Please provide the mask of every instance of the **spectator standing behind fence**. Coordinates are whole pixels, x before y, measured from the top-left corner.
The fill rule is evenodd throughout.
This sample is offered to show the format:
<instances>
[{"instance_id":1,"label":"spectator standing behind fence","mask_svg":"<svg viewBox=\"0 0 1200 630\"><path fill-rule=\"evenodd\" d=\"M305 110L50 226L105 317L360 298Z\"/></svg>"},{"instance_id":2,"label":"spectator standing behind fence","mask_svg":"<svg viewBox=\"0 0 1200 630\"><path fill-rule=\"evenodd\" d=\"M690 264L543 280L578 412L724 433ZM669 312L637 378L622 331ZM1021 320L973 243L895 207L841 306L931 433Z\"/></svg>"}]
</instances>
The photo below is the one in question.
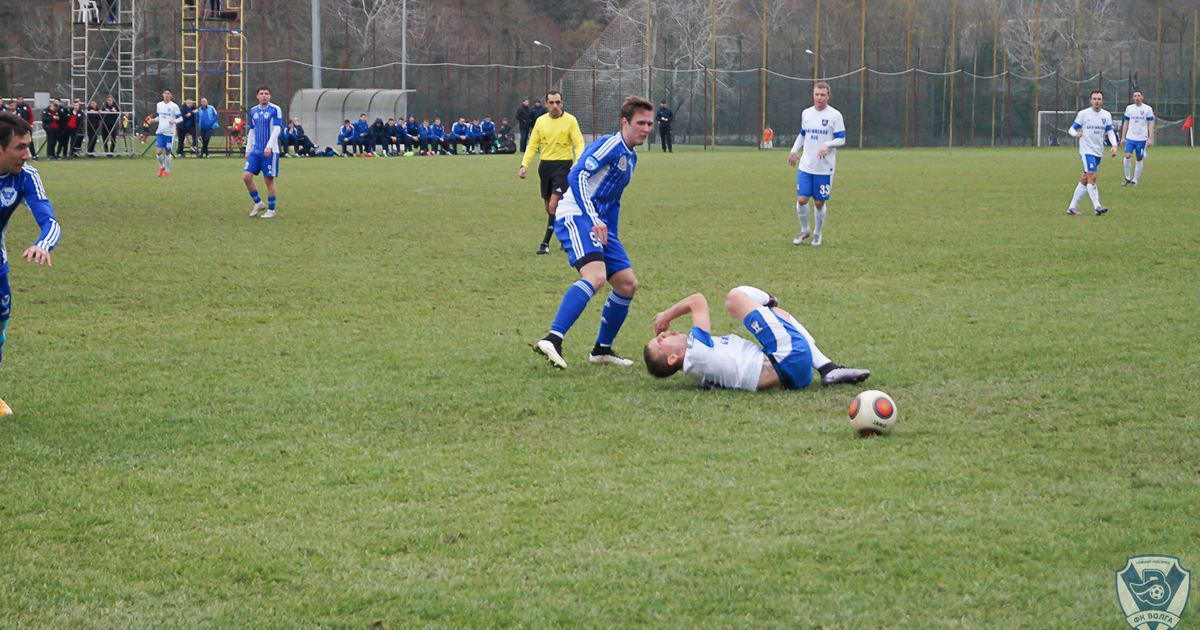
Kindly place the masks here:
<instances>
[{"instance_id":1,"label":"spectator standing behind fence","mask_svg":"<svg viewBox=\"0 0 1200 630\"><path fill-rule=\"evenodd\" d=\"M524 154L519 173L521 179L525 178L527 169L536 153L541 152L539 168L540 188L548 218L547 225L542 241L536 254L549 254L549 241L554 232L554 224L558 202L570 190L567 178L575 161L582 155L585 145L579 125L574 116L563 111L562 95L557 91L550 91L547 95L547 101L551 107L547 115L537 118L531 135L531 141Z\"/></svg>"},{"instance_id":2,"label":"spectator standing behind fence","mask_svg":"<svg viewBox=\"0 0 1200 630\"><path fill-rule=\"evenodd\" d=\"M202 145L201 150L201 158L209 158L209 146L212 135L219 125L219 117L217 112L214 107L209 104L207 98L203 97L199 100L199 105L195 113L196 119Z\"/></svg>"},{"instance_id":3,"label":"spectator standing behind fence","mask_svg":"<svg viewBox=\"0 0 1200 630\"><path fill-rule=\"evenodd\" d=\"M521 136L520 143L520 152L525 152L533 125L532 111L529 105L529 99L523 99L521 106L518 107L515 114L515 118L517 122Z\"/></svg>"},{"instance_id":4,"label":"spectator standing behind fence","mask_svg":"<svg viewBox=\"0 0 1200 630\"><path fill-rule=\"evenodd\" d=\"M195 102L190 99L186 99L180 109L182 119L177 129L178 135L178 153L182 156L185 150L185 140L189 135L192 140L192 144L193 152L198 152L198 141L196 111L197 110Z\"/></svg>"},{"instance_id":5,"label":"spectator standing behind fence","mask_svg":"<svg viewBox=\"0 0 1200 630\"><path fill-rule=\"evenodd\" d=\"M657 112L656 117L659 127L659 133L663 152L673 152L673 141L672 124L674 116L673 112L667 105L667 101L664 100L660 102L660 107Z\"/></svg>"},{"instance_id":6,"label":"spectator standing behind fence","mask_svg":"<svg viewBox=\"0 0 1200 630\"><path fill-rule=\"evenodd\" d=\"M535 99L533 108L531 110L531 115L535 126L537 121L542 115L549 113L549 109L544 105L542 99Z\"/></svg>"},{"instance_id":7,"label":"spectator standing behind fence","mask_svg":"<svg viewBox=\"0 0 1200 630\"><path fill-rule=\"evenodd\" d=\"M86 112L85 105L77 99L73 103L68 118L68 127L71 131L71 142L69 148L68 157L73 158L77 155L83 144L86 126Z\"/></svg>"},{"instance_id":8,"label":"spectator standing behind fence","mask_svg":"<svg viewBox=\"0 0 1200 630\"><path fill-rule=\"evenodd\" d=\"M59 131L59 105L57 100L52 100L48 106L42 110L41 119L45 136L45 152L48 158L52 160L58 159L57 152L57 147Z\"/></svg>"},{"instance_id":9,"label":"spectator standing behind fence","mask_svg":"<svg viewBox=\"0 0 1200 630\"><path fill-rule=\"evenodd\" d=\"M18 96L15 100L15 113L31 125L33 124L34 113L32 107L24 101L24 97ZM36 162L39 159L36 151L36 147L31 141L30 145L31 159Z\"/></svg>"},{"instance_id":10,"label":"spectator standing behind fence","mask_svg":"<svg viewBox=\"0 0 1200 630\"><path fill-rule=\"evenodd\" d=\"M117 136L120 133L118 127L120 120L120 110L113 96L109 95L100 107L101 119L101 134L103 138L103 145L106 155L115 152Z\"/></svg>"},{"instance_id":11,"label":"spectator standing behind fence","mask_svg":"<svg viewBox=\"0 0 1200 630\"><path fill-rule=\"evenodd\" d=\"M88 103L86 116L87 120L87 136L88 142L86 154L89 157L94 157L96 144L102 134L102 119L97 101L93 100Z\"/></svg>"}]
</instances>

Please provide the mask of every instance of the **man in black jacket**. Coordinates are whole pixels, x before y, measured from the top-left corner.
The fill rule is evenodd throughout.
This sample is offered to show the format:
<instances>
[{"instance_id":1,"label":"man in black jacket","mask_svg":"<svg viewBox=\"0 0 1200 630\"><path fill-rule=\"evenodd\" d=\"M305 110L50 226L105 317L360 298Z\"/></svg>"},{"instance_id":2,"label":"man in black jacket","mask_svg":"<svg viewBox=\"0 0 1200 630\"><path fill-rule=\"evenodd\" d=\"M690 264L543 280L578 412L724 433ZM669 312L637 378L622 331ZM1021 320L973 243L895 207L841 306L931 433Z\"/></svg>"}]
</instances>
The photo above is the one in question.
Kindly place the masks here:
<instances>
[{"instance_id":1,"label":"man in black jacket","mask_svg":"<svg viewBox=\"0 0 1200 630\"><path fill-rule=\"evenodd\" d=\"M33 119L34 113L31 106L27 104L22 96L17 96L15 100L15 113L31 125L33 124ZM36 151L36 144L31 142L30 150L31 154L31 159L36 161L38 158Z\"/></svg>"},{"instance_id":2,"label":"man in black jacket","mask_svg":"<svg viewBox=\"0 0 1200 630\"><path fill-rule=\"evenodd\" d=\"M661 103L656 115L656 120L659 126L659 134L663 152L673 152L673 142L672 123L674 116L673 111L667 106L667 102L664 99Z\"/></svg>"},{"instance_id":3,"label":"man in black jacket","mask_svg":"<svg viewBox=\"0 0 1200 630\"><path fill-rule=\"evenodd\" d=\"M47 157L52 160L58 159L58 148L61 124L60 121L60 105L58 100L52 100L49 106L44 109L41 116L44 131L46 135L46 142L45 144Z\"/></svg>"},{"instance_id":4,"label":"man in black jacket","mask_svg":"<svg viewBox=\"0 0 1200 630\"><path fill-rule=\"evenodd\" d=\"M515 117L517 121L521 135L520 144L520 150L523 154L526 149L529 136L533 126L534 121L528 99L523 99L521 106L516 111Z\"/></svg>"},{"instance_id":5,"label":"man in black jacket","mask_svg":"<svg viewBox=\"0 0 1200 630\"><path fill-rule=\"evenodd\" d=\"M87 120L87 141L88 143L86 155L93 158L96 144L102 133L102 118L97 101L93 100L88 103L86 116Z\"/></svg>"}]
</instances>

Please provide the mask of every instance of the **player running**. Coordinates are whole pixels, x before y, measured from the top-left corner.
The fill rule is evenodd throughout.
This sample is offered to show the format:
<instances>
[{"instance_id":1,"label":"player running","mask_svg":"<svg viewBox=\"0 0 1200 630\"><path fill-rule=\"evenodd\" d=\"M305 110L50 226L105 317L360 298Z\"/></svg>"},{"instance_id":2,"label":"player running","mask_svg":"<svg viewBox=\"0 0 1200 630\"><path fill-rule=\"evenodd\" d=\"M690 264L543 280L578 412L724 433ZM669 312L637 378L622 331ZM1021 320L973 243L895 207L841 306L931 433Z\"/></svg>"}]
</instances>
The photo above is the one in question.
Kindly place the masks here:
<instances>
[{"instance_id":1,"label":"player running","mask_svg":"<svg viewBox=\"0 0 1200 630\"><path fill-rule=\"evenodd\" d=\"M598 139L586 147L568 175L569 191L557 205L554 232L568 256L568 262L578 271L580 278L567 289L548 334L535 345L535 350L546 356L554 366L566 370L567 364L561 355L564 336L581 314L594 294L608 280L613 288L603 308L599 333L589 358L591 362L630 366L633 362L616 355L611 346L625 319L637 287L637 281L619 236L619 218L621 197L633 174L637 156L634 148L644 143L654 125L652 105L644 99L632 96L626 99L620 110L621 131Z\"/></svg>"},{"instance_id":2,"label":"player running","mask_svg":"<svg viewBox=\"0 0 1200 630\"><path fill-rule=\"evenodd\" d=\"M246 161L244 169L243 178L254 205L248 216L253 217L265 209L260 218L267 219L276 217L276 199L275 180L279 171L279 138L283 125L282 111L280 107L270 102L271 92L269 86L263 85L256 90L258 105L250 110L246 146ZM254 176L261 172L267 189L268 197L264 205L254 182Z\"/></svg>"},{"instance_id":3,"label":"player running","mask_svg":"<svg viewBox=\"0 0 1200 630\"><path fill-rule=\"evenodd\" d=\"M766 292L751 286L740 286L727 293L725 304L729 313L744 324L762 346L734 334L716 338L711 337L710 315L705 297L698 293L685 298L652 318L656 335L644 348L644 358L648 372L658 378L668 377L679 371L698 380L702 387L757 391L779 386L785 389L802 389L812 381L814 368L819 372L822 385L863 382L871 375L868 370L847 368L834 363L817 348L811 335L792 315L779 308L777 300ZM693 326L689 334L668 330L672 321L689 313Z\"/></svg>"},{"instance_id":4,"label":"player running","mask_svg":"<svg viewBox=\"0 0 1200 630\"><path fill-rule=\"evenodd\" d=\"M1104 98L1101 90L1093 90L1090 95L1091 107L1080 111L1068 132L1071 136L1079 139L1079 150L1083 166L1083 172L1080 182L1077 186L1067 212L1072 216L1082 214L1075 208L1085 193L1090 196L1094 206L1095 215L1099 216L1107 212L1108 208L1101 205L1096 181L1098 168L1102 158L1104 141L1106 136L1111 146L1111 153L1114 158L1117 153L1116 140L1110 113L1102 109Z\"/></svg>"},{"instance_id":5,"label":"player running","mask_svg":"<svg viewBox=\"0 0 1200 630\"><path fill-rule=\"evenodd\" d=\"M518 175L522 180L535 154L542 152L538 171L541 185L541 193L548 216L548 221L543 239L536 254L541 255L550 253L549 242L554 230L555 216L557 205L569 189L567 179L575 161L584 152L584 140L576 118L563 110L562 94L557 91L549 91L546 96L547 114L540 117L535 121Z\"/></svg>"},{"instance_id":6,"label":"player running","mask_svg":"<svg viewBox=\"0 0 1200 630\"><path fill-rule=\"evenodd\" d=\"M836 161L836 148L845 145L845 127L842 113L827 105L831 92L828 83L818 81L813 88L813 105L802 113L801 129L788 157L789 166L799 166L797 177L797 200L796 209L802 230L793 240L793 245L800 245L808 236L813 236L812 246L822 245L822 231L826 214L826 203L831 194L833 177ZM815 202L815 231L809 229L809 212L808 201L811 196ZM803 146L803 155L798 155Z\"/></svg>"},{"instance_id":7,"label":"player running","mask_svg":"<svg viewBox=\"0 0 1200 630\"><path fill-rule=\"evenodd\" d=\"M1125 178L1122 186L1137 185L1143 169L1143 160L1146 154L1146 147L1154 145L1155 131L1154 115L1152 107L1143 103L1143 92L1139 89L1135 89L1133 93L1134 103L1127 106L1124 115L1124 120L1121 134L1124 139L1124 172ZM1136 153L1136 165L1131 179L1131 159Z\"/></svg>"},{"instance_id":8,"label":"player running","mask_svg":"<svg viewBox=\"0 0 1200 630\"><path fill-rule=\"evenodd\" d=\"M22 118L3 111L0 115L0 356L1 360L6 327L10 315L11 291L8 279L8 259L3 237L13 213L22 201L30 210L42 231L39 240L24 251L22 258L49 267L51 263L50 252L58 243L61 233L37 169L25 163L31 158L32 126ZM13 411L4 401L0 399L0 415L10 415Z\"/></svg>"},{"instance_id":9,"label":"player running","mask_svg":"<svg viewBox=\"0 0 1200 630\"><path fill-rule=\"evenodd\" d=\"M156 153L159 166L157 177L169 177L172 160L171 150L176 132L176 126L182 119L182 114L177 104L172 102L172 91L166 88L162 93L163 100L157 105L158 128L156 134Z\"/></svg>"}]
</instances>

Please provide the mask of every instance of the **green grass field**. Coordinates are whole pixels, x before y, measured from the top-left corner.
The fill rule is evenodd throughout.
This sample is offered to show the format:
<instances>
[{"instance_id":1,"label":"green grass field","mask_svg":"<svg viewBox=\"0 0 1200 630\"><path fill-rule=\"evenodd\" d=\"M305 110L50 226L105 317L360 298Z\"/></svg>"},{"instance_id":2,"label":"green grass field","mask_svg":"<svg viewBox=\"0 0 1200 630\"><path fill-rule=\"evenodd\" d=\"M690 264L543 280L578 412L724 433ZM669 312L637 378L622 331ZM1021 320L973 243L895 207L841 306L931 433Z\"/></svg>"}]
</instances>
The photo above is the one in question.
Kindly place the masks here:
<instances>
[{"instance_id":1,"label":"green grass field","mask_svg":"<svg viewBox=\"0 0 1200 630\"><path fill-rule=\"evenodd\" d=\"M554 371L531 351L575 276L562 255L533 256L544 224L535 180L517 180L515 157L285 160L276 221L250 219L238 159L178 160L170 180L156 180L153 159L38 164L64 230L52 270L12 261L13 306L0 391L16 414L0 420L0 628L580 627L741 628L1125 628L1113 583L1127 556L1164 553L1200 567L1200 434L1197 305L1196 152L1155 147L1138 189L1120 188L1120 160L1105 159L1100 188L1109 215L1068 217L1064 211L1080 169L1074 150L843 150L822 247L795 246L794 179L784 151L644 152L623 204L622 233L641 285L616 349L638 361L629 369L588 365L603 290L566 340L567 372ZM874 371L868 384L894 396L902 419L891 437L859 440L845 419L854 386L756 394L700 390L685 376L655 382L639 359L654 313L699 290L717 307L727 289L746 282L769 290L809 328L832 359ZM10 258L36 240L36 224L22 208L6 233ZM738 321L714 312L714 333L743 332ZM1179 627L1200 625L1195 605Z\"/></svg>"}]
</instances>

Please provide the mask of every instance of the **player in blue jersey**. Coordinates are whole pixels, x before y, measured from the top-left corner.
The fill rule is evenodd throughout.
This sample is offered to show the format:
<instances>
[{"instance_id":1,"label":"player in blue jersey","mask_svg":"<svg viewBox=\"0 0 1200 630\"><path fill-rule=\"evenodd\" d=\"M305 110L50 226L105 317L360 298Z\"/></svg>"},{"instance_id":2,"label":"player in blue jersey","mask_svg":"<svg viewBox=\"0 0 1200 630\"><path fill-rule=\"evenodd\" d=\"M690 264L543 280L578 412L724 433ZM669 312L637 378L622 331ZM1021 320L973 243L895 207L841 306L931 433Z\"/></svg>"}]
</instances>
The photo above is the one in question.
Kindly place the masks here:
<instances>
[{"instance_id":1,"label":"player in blue jersey","mask_svg":"<svg viewBox=\"0 0 1200 630\"><path fill-rule=\"evenodd\" d=\"M275 180L279 171L279 139L283 126L282 108L270 102L271 92L267 85L258 87L257 94L259 105L250 110L246 147L246 162L242 176L254 205L248 216L253 217L265 209L260 218L267 219L276 217L276 197ZM264 205L254 182L254 176L261 172L267 189L268 197Z\"/></svg>"},{"instance_id":2,"label":"player in blue jersey","mask_svg":"<svg viewBox=\"0 0 1200 630\"><path fill-rule=\"evenodd\" d=\"M25 163L31 158L32 128L28 121L4 111L0 116L0 361L11 307L11 291L8 279L8 258L3 236L7 229L10 218L20 203L24 202L33 214L41 230L41 235L38 241L24 251L22 258L41 265L51 266L50 252L58 242L61 232L37 170ZM13 411L4 401L0 399L0 415L9 415Z\"/></svg>"},{"instance_id":3,"label":"player in blue jersey","mask_svg":"<svg viewBox=\"0 0 1200 630\"><path fill-rule=\"evenodd\" d=\"M654 108L647 100L629 96L620 109L621 131L598 139L585 148L568 175L570 190L558 203L555 213L555 234L580 278L567 289L548 334L535 345L535 350L543 355L556 367L566 370L567 364L562 355L562 344L566 333L582 313L595 292L608 280L613 290L604 304L598 336L589 358L591 362L629 366L633 362L620 357L612 350L612 344L624 321L637 288L637 281L619 236L619 218L621 197L632 176L636 163L635 147L644 143L654 124Z\"/></svg>"}]
</instances>

